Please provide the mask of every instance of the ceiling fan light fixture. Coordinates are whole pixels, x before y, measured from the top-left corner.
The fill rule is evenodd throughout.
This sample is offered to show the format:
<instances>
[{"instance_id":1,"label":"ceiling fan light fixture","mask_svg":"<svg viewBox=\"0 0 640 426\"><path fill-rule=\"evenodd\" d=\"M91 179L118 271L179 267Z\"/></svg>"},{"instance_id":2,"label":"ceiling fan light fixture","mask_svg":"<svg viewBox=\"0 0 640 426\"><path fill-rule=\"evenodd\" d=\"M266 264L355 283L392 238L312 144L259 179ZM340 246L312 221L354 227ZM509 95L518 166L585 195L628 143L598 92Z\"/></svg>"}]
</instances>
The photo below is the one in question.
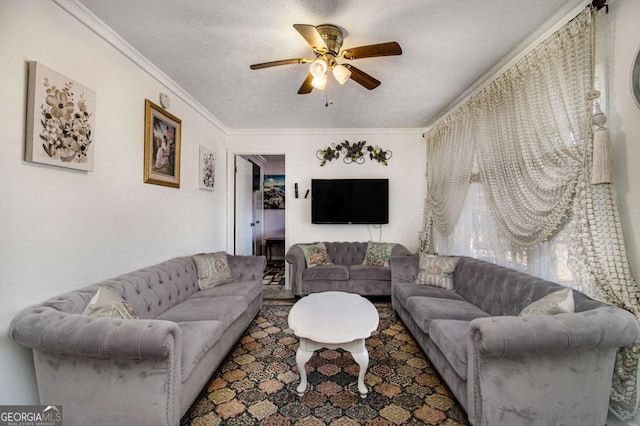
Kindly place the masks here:
<instances>
[{"instance_id":1,"label":"ceiling fan light fixture","mask_svg":"<svg viewBox=\"0 0 640 426\"><path fill-rule=\"evenodd\" d=\"M325 75L326 72L328 68L328 64L325 60L321 58L318 58L310 64L309 70L311 74L315 78Z\"/></svg>"},{"instance_id":2,"label":"ceiling fan light fixture","mask_svg":"<svg viewBox=\"0 0 640 426\"><path fill-rule=\"evenodd\" d=\"M326 74L323 74L322 76L316 77L313 78L311 83L313 87L319 90L324 90L325 87L327 82L327 78Z\"/></svg>"},{"instance_id":3,"label":"ceiling fan light fixture","mask_svg":"<svg viewBox=\"0 0 640 426\"><path fill-rule=\"evenodd\" d=\"M334 78L338 81L338 83L342 85L346 83L350 77L351 76L351 72L346 66L339 64L338 64L333 67L333 74Z\"/></svg>"}]
</instances>

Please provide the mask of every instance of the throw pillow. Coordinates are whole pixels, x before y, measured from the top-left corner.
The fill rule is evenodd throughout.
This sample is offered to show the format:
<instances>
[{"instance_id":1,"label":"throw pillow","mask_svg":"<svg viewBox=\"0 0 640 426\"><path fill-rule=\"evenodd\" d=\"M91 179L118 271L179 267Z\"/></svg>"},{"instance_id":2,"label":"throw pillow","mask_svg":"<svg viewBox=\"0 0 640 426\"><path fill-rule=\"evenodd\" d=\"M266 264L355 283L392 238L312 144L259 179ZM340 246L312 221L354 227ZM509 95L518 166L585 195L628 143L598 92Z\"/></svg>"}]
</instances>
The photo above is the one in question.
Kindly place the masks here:
<instances>
[{"instance_id":1,"label":"throw pillow","mask_svg":"<svg viewBox=\"0 0 640 426\"><path fill-rule=\"evenodd\" d=\"M305 257L307 268L314 267L320 265L332 265L332 262L330 261L326 247L324 243L314 243L316 244L299 245L303 252Z\"/></svg>"},{"instance_id":2,"label":"throw pillow","mask_svg":"<svg viewBox=\"0 0 640 426\"><path fill-rule=\"evenodd\" d=\"M193 256L196 266L198 274L198 285L201 290L212 288L218 285L229 283L233 281L232 273L228 261L226 252L221 251L216 253L201 254Z\"/></svg>"},{"instance_id":3,"label":"throw pillow","mask_svg":"<svg viewBox=\"0 0 640 426\"><path fill-rule=\"evenodd\" d=\"M367 245L365 256L363 263L363 265L389 267L389 259L391 255L392 250L395 244L391 243L378 243L369 241Z\"/></svg>"},{"instance_id":4,"label":"throw pillow","mask_svg":"<svg viewBox=\"0 0 640 426\"><path fill-rule=\"evenodd\" d=\"M519 316L544 315L553 315L561 313L565 313L574 312L575 308L574 303L573 292L571 288L565 288L551 293L527 306L520 312Z\"/></svg>"},{"instance_id":5,"label":"throw pillow","mask_svg":"<svg viewBox=\"0 0 640 426\"><path fill-rule=\"evenodd\" d=\"M94 317L103 317L129 319L139 319L138 315L131 305L126 302L114 292L108 288L100 287L97 291L84 310L82 314Z\"/></svg>"},{"instance_id":6,"label":"throw pillow","mask_svg":"<svg viewBox=\"0 0 640 426\"><path fill-rule=\"evenodd\" d=\"M459 261L459 257L430 255L422 252L419 259L419 269L415 284L433 286L451 290L453 289L453 273Z\"/></svg>"}]
</instances>

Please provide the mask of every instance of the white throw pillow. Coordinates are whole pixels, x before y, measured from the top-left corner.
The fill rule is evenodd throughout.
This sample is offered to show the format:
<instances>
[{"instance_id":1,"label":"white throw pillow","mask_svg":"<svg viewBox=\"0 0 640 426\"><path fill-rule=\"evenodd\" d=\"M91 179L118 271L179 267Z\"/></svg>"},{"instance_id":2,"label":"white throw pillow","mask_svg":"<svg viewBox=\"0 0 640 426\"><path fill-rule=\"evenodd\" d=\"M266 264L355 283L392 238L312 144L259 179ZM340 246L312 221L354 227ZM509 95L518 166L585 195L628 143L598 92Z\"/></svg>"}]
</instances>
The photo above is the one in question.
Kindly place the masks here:
<instances>
[{"instance_id":1,"label":"white throw pillow","mask_svg":"<svg viewBox=\"0 0 640 426\"><path fill-rule=\"evenodd\" d=\"M196 266L198 274L198 285L201 290L212 288L218 285L229 283L233 281L232 273L228 261L226 252L221 251L213 253L197 255L193 256Z\"/></svg>"},{"instance_id":2,"label":"white throw pillow","mask_svg":"<svg viewBox=\"0 0 640 426\"><path fill-rule=\"evenodd\" d=\"M131 305L126 302L114 292L108 288L100 287L84 310L82 314L94 317L103 317L129 319L139 319L138 315Z\"/></svg>"},{"instance_id":3,"label":"white throw pillow","mask_svg":"<svg viewBox=\"0 0 640 426\"><path fill-rule=\"evenodd\" d=\"M416 280L416 284L433 286L451 290L453 289L453 274L460 258L452 256L441 256L431 255L421 252L419 260L419 268Z\"/></svg>"},{"instance_id":4,"label":"white throw pillow","mask_svg":"<svg viewBox=\"0 0 640 426\"><path fill-rule=\"evenodd\" d=\"M575 311L573 292L571 288L565 288L549 294L542 298L532 303L526 307L520 312L519 316L544 315L552 315L562 313L569 313Z\"/></svg>"}]
</instances>

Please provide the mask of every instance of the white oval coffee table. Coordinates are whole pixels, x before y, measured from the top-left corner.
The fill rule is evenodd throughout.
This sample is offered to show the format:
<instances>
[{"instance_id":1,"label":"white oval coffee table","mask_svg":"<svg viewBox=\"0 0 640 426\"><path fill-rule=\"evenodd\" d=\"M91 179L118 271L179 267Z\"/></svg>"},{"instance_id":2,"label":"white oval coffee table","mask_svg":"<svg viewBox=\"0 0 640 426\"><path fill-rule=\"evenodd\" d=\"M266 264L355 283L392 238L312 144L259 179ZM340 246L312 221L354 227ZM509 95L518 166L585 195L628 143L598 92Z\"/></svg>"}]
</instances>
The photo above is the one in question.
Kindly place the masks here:
<instances>
[{"instance_id":1,"label":"white oval coffee table","mask_svg":"<svg viewBox=\"0 0 640 426\"><path fill-rule=\"evenodd\" d=\"M355 361L359 365L358 388L361 397L365 398L368 392L364 380L369 361L369 356L365 344L365 340L378 327L379 319L377 310L369 300L356 294L332 291L328 292L315 293L302 298L292 307L288 316L288 324L300 341L296 356L296 362L300 373L301 381L297 389L299 396L303 395L307 386L307 379L305 366L315 351L323 348L334 349L341 348L351 353Z\"/></svg>"}]
</instances>

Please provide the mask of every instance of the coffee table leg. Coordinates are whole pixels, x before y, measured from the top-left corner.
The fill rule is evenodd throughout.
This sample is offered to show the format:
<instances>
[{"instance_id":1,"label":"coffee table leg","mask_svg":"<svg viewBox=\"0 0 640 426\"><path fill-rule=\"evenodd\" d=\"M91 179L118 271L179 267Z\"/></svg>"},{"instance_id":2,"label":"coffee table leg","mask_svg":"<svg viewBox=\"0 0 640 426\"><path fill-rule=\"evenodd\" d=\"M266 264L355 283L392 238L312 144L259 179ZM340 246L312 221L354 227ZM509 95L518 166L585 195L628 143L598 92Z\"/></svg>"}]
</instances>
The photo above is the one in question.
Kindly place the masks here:
<instances>
[{"instance_id":1,"label":"coffee table leg","mask_svg":"<svg viewBox=\"0 0 640 426\"><path fill-rule=\"evenodd\" d=\"M352 353L353 358L360 368L358 378L358 389L360 393L361 398L366 398L368 390L364 383L364 380L368 366L369 362L369 356L366 349L362 352Z\"/></svg>"},{"instance_id":2,"label":"coffee table leg","mask_svg":"<svg viewBox=\"0 0 640 426\"><path fill-rule=\"evenodd\" d=\"M299 371L300 377L300 383L297 388L298 396L302 397L303 396L307 386L307 376L305 368L306 363L308 362L313 354L313 351L308 351L303 348L307 345L304 339L300 339L300 344L297 350L296 355L296 363Z\"/></svg>"}]
</instances>

